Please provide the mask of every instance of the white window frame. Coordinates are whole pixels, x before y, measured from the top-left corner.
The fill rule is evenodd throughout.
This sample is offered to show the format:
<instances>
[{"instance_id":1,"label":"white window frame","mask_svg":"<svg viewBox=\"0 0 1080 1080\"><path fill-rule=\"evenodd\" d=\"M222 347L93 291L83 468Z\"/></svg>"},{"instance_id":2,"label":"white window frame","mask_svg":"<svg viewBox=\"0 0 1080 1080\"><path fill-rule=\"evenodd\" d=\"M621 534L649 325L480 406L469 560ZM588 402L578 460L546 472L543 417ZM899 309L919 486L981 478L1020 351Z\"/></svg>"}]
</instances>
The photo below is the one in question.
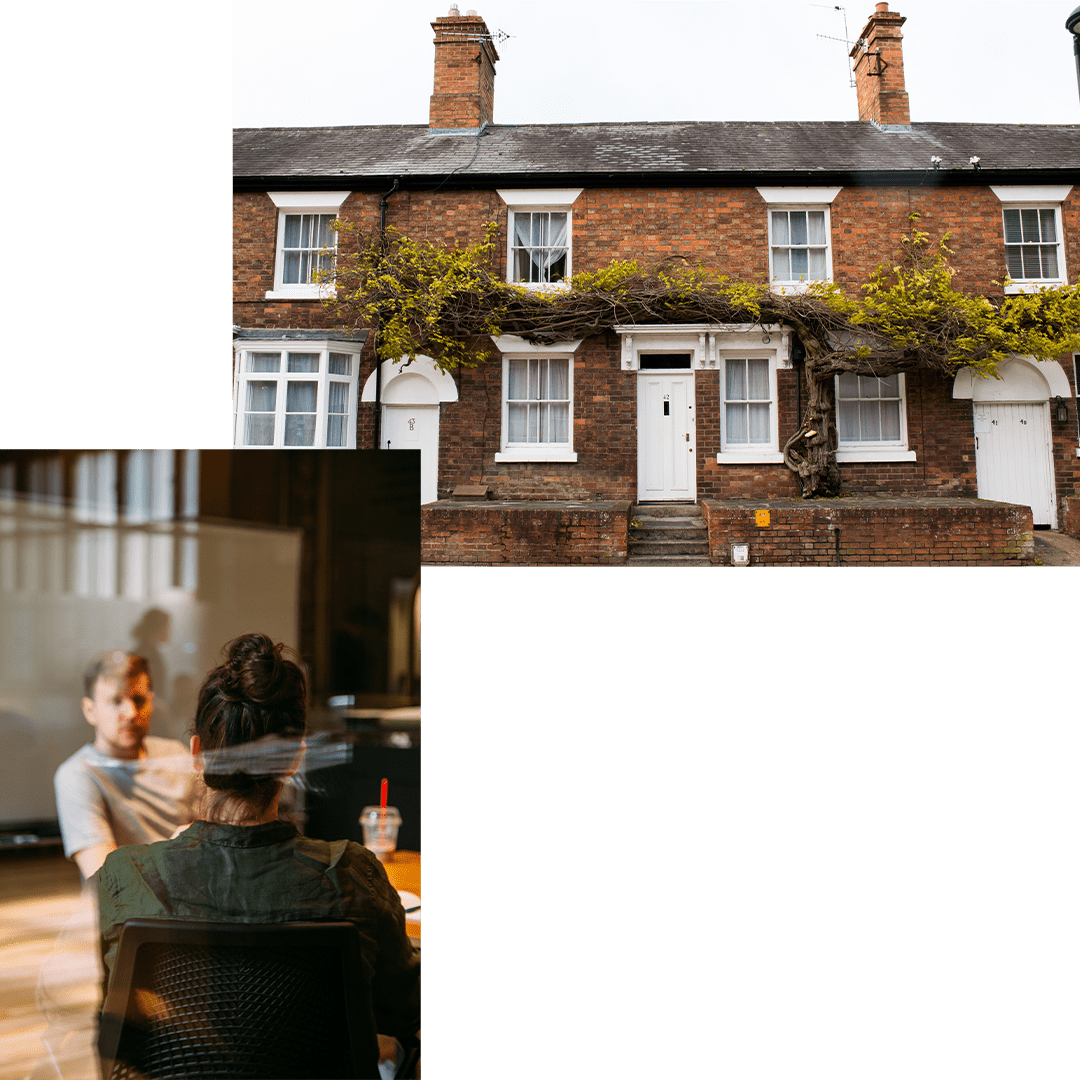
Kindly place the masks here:
<instances>
[{"instance_id":1,"label":"white window frame","mask_svg":"<svg viewBox=\"0 0 1080 1080\"><path fill-rule=\"evenodd\" d=\"M840 426L839 411L840 405L839 376L834 376L835 421L837 425L838 444L835 459L838 463L851 462L883 462L916 461L916 453L908 448L908 433L906 417L906 380L903 373L898 373L900 437L896 440L885 441L843 442L840 436Z\"/></svg>"},{"instance_id":2,"label":"white window frame","mask_svg":"<svg viewBox=\"0 0 1080 1080\"><path fill-rule=\"evenodd\" d=\"M351 192L345 191L332 192L267 192L269 197L278 209L278 220L275 244L274 269L274 287L266 292L265 298L269 300L298 299L323 299L330 295L333 287L328 283L287 284L283 283L284 269L284 245L286 217L291 214L311 215L320 214L331 214L337 218L341 205ZM328 250L336 253L336 245Z\"/></svg>"},{"instance_id":3,"label":"white window frame","mask_svg":"<svg viewBox=\"0 0 1080 1080\"><path fill-rule=\"evenodd\" d=\"M1077 433L1078 443L1080 443L1080 353L1073 354L1074 370L1074 388L1073 403L1077 428ZM1080 458L1080 444L1076 449L1076 456Z\"/></svg>"},{"instance_id":4,"label":"white window frame","mask_svg":"<svg viewBox=\"0 0 1080 1080\"><path fill-rule=\"evenodd\" d=\"M493 339L502 356L501 419L500 449L495 455L495 462L547 461L552 462L577 462L577 455L573 448L574 432L574 356L581 340L554 343L546 346L536 346L515 335L506 335ZM567 443L512 443L508 442L509 422L508 393L510 360L525 360L530 359L568 359L568 390L569 396L568 439Z\"/></svg>"},{"instance_id":5,"label":"white window frame","mask_svg":"<svg viewBox=\"0 0 1080 1080\"><path fill-rule=\"evenodd\" d=\"M272 447L284 447L286 392L283 386L292 381L318 382L315 420L316 436L310 448L354 449L356 444L357 402L362 343L321 340L246 340L235 341L234 412L233 444L237 447L248 447L243 441L246 389L249 381L276 381L278 385L275 403L275 438ZM327 447L326 438L330 382L348 384L349 401L345 415L346 439L343 447ZM248 353L281 353L281 370L277 372L246 371ZM319 353L319 372L287 372L287 354L291 353ZM349 355L352 359L349 376L330 375L329 358L331 353ZM252 448L265 447L269 444L258 444Z\"/></svg>"},{"instance_id":6,"label":"white window frame","mask_svg":"<svg viewBox=\"0 0 1080 1080\"><path fill-rule=\"evenodd\" d=\"M530 289L547 290L569 289L569 279L573 273L573 220L572 205L582 192L583 188L567 189L498 189L497 192L507 206L507 232L506 265L507 281ZM515 281L513 276L515 217L516 213L531 213L548 212L566 213L567 226L566 257L566 271L560 282L531 282Z\"/></svg>"},{"instance_id":7,"label":"white window frame","mask_svg":"<svg viewBox=\"0 0 1080 1080\"><path fill-rule=\"evenodd\" d=\"M718 463L732 464L749 463L783 463L783 454L779 447L777 373L779 365L777 349L754 349L740 348L729 351L720 348L719 387L721 442L721 449L717 456ZM769 424L770 438L768 443L728 443L727 402L726 393L727 377L727 366L729 362L750 359L767 359L769 366Z\"/></svg>"},{"instance_id":8,"label":"white window frame","mask_svg":"<svg viewBox=\"0 0 1080 1080\"><path fill-rule=\"evenodd\" d=\"M831 204L842 187L805 188L785 187L758 187L757 191L766 201L769 280L771 289L783 293L797 293L805 291L812 283L820 281L829 282L833 281L833 249L831 229ZM793 245L773 245L773 211L820 211L824 213L825 247L825 278L794 279L774 277L773 256L773 246L785 246L789 248Z\"/></svg>"},{"instance_id":9,"label":"white window frame","mask_svg":"<svg viewBox=\"0 0 1080 1080\"><path fill-rule=\"evenodd\" d=\"M1002 207L1001 224L1003 275L1007 277L1008 271L1005 256L1005 229L1004 210L1047 209L1054 210L1057 235L1056 240L1058 263L1058 276L1054 278L1011 279L1004 289L1006 295L1035 292L1041 289L1060 286L1069 282L1065 259L1062 205L1071 190L1072 185L1032 185L1028 186L992 185L991 190L998 197Z\"/></svg>"}]
</instances>

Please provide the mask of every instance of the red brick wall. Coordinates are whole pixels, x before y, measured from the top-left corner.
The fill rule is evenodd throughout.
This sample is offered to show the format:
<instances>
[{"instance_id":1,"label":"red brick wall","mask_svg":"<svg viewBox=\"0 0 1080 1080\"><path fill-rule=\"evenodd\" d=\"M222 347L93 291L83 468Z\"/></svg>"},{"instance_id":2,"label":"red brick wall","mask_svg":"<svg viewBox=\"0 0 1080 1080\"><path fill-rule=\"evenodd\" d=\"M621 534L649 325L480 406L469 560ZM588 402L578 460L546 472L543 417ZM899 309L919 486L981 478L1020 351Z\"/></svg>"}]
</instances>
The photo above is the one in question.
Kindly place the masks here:
<instances>
[{"instance_id":1,"label":"red brick wall","mask_svg":"<svg viewBox=\"0 0 1080 1080\"><path fill-rule=\"evenodd\" d=\"M440 417L440 496L462 483L486 483L502 498L634 498L636 490L636 377L619 369L618 336L609 333L584 341L575 357L574 463L495 463L501 432L501 365L497 359L456 374L460 401L443 404ZM574 206L574 270L599 268L615 257L653 262L674 255L737 275L764 279L768 272L766 204L753 188L686 188L600 188L584 191ZM833 266L837 281L854 290L867 279L875 264L891 256L913 210L921 212L920 228L935 237L950 229L957 286L991 295L1005 271L1000 203L986 185L966 188L843 188L832 205ZM951 399L951 382L930 376L908 376L907 409L909 445L918 455L914 463L842 464L843 483L848 492L974 494L976 486L971 403ZM272 287L278 209L264 192L235 195L235 323L245 327L334 328L335 323L318 300L266 301L265 292ZM506 207L495 191L443 192L396 192L387 203L387 223L418 239L464 244L480 240L486 221L499 223L494 262L500 275L506 272ZM720 409L717 373L696 372L699 498L782 497L799 493L795 479L783 465L718 465ZM1067 425L1052 420L1056 487L1061 513L1067 498L1080 498L1074 395ZM795 370L778 372L780 444L797 425ZM353 192L342 206L342 216L374 229L378 223L380 192ZM1080 184L1063 205L1068 267L1080 265ZM357 446L373 446L374 407L360 405ZM361 387L373 368L373 334L361 359ZM1073 379L1071 357L1062 363Z\"/></svg>"},{"instance_id":2,"label":"red brick wall","mask_svg":"<svg viewBox=\"0 0 1080 1080\"><path fill-rule=\"evenodd\" d=\"M421 513L422 564L444 563L492 565L620 565L626 563L630 506L629 501L586 507L574 507L536 503L508 507L479 504L443 504L423 506Z\"/></svg>"},{"instance_id":3,"label":"red brick wall","mask_svg":"<svg viewBox=\"0 0 1080 1080\"><path fill-rule=\"evenodd\" d=\"M702 513L708 527L711 556L715 565L729 565L731 544L750 544L750 565L838 565L837 535L839 531L839 565L1030 565L1034 558L1032 516L1029 507L973 500L933 499L920 506L875 504L873 500L855 498L798 502L759 500L740 504L704 501ZM769 525L756 524L756 511L768 509Z\"/></svg>"}]
</instances>

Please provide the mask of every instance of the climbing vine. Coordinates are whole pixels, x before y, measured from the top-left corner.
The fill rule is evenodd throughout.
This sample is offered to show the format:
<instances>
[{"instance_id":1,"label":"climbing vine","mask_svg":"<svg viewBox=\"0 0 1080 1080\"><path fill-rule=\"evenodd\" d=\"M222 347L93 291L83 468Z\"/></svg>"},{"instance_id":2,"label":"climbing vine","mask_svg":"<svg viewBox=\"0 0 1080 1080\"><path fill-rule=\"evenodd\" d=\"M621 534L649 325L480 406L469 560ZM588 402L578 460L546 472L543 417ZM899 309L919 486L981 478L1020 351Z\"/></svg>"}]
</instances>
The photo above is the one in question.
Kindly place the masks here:
<instances>
[{"instance_id":1,"label":"climbing vine","mask_svg":"<svg viewBox=\"0 0 1080 1080\"><path fill-rule=\"evenodd\" d=\"M916 213L893 261L880 265L854 297L835 283L812 283L802 292L781 292L674 258L648 268L631 259L581 273L546 291L503 282L494 267L497 225L489 222L482 240L468 246L444 246L417 240L390 229L384 236L338 221L339 247L335 265L321 276L336 287L327 304L336 317L354 328L378 326L378 358L406 362L421 353L443 370L474 366L486 356L481 338L513 333L539 344L602 333L614 326L651 323L781 323L795 330L805 349L804 373L808 392L800 427L785 441L784 461L801 479L804 497L839 493L833 376L844 373L881 377L918 369L950 376L965 366L986 377L996 377L998 364L1016 354L1047 360L1080 348L1080 287L1066 286L992 300L954 289L947 234L935 245L918 227Z\"/></svg>"}]
</instances>

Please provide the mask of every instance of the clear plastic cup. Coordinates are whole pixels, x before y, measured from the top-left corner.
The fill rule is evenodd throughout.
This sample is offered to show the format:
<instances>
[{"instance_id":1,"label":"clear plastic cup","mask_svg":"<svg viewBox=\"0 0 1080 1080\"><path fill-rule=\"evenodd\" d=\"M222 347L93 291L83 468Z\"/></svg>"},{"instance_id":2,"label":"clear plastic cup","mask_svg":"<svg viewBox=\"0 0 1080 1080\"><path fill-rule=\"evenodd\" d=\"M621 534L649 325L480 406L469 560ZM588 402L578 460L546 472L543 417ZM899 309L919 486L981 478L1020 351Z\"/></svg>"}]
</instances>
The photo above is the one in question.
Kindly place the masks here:
<instances>
[{"instance_id":1,"label":"clear plastic cup","mask_svg":"<svg viewBox=\"0 0 1080 1080\"><path fill-rule=\"evenodd\" d=\"M365 806L359 819L362 827L363 845L374 852L380 861L384 861L386 856L396 851L398 830L402 820L397 807L387 806L384 815L379 806Z\"/></svg>"}]
</instances>

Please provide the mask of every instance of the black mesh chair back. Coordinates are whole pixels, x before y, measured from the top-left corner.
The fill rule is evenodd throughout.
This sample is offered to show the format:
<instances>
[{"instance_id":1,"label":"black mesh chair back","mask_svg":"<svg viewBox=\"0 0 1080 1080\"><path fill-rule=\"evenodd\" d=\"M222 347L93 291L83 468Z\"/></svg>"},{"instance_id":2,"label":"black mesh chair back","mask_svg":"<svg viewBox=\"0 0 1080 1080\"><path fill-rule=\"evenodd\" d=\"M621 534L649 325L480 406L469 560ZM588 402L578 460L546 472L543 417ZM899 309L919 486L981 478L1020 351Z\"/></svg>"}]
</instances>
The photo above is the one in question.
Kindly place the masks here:
<instances>
[{"instance_id":1,"label":"black mesh chair back","mask_svg":"<svg viewBox=\"0 0 1080 1080\"><path fill-rule=\"evenodd\" d=\"M98 1045L104 1080L187 1078L250 1078L254 1080L355 1077L378 1078L378 1052L368 979L361 960L357 928L348 922L257 925L206 923L167 919L133 919L125 922L101 1020Z\"/></svg>"}]
</instances>

